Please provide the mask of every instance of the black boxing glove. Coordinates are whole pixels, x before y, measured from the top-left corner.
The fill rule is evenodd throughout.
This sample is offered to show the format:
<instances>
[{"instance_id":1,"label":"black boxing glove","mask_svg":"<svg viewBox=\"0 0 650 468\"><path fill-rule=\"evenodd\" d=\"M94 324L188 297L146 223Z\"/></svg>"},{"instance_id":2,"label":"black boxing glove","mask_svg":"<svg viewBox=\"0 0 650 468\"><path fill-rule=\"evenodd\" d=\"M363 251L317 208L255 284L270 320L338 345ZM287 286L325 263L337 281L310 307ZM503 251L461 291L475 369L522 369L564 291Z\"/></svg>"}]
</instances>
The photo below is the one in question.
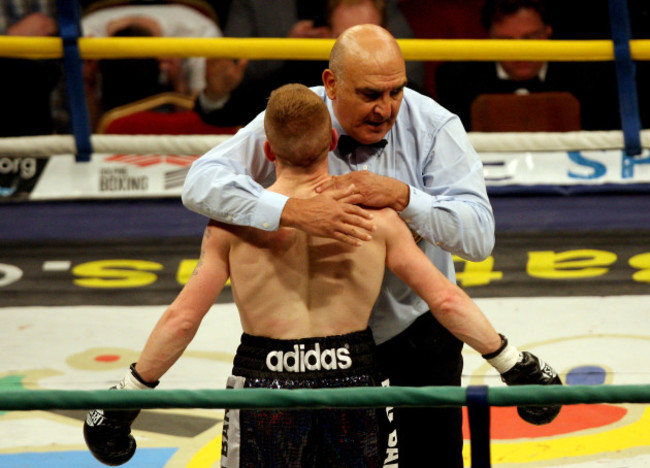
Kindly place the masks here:
<instances>
[{"instance_id":1,"label":"black boxing glove","mask_svg":"<svg viewBox=\"0 0 650 468\"><path fill-rule=\"evenodd\" d=\"M526 351L520 353L513 345L509 345L507 339L501 334L502 344L497 351L482 356L501 374L502 381L509 385L562 385L561 379L553 368L531 353ZM523 420L536 425L544 425L554 421L561 409L561 404L551 406L523 406L517 408L518 414Z\"/></svg>"},{"instance_id":2,"label":"black boxing glove","mask_svg":"<svg viewBox=\"0 0 650 468\"><path fill-rule=\"evenodd\" d=\"M131 433L131 425L141 410L124 410L94 409L87 414L83 430L85 442L94 457L102 463L111 466L123 465L134 455L136 448L136 442ZM159 382L151 383L146 382L135 370L135 364L132 364L124 379L116 386L110 389L151 389L157 386Z\"/></svg>"}]
</instances>

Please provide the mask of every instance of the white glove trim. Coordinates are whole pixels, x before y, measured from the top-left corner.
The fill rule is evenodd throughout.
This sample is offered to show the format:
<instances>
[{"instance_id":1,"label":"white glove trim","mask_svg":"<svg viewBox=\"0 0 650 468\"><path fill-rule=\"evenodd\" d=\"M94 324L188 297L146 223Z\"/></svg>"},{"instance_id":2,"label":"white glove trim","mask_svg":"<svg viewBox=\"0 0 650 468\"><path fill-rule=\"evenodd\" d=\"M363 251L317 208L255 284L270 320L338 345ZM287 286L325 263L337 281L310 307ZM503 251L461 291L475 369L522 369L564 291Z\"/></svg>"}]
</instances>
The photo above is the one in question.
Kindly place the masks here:
<instances>
[{"instance_id":1,"label":"white glove trim","mask_svg":"<svg viewBox=\"0 0 650 468\"><path fill-rule=\"evenodd\" d=\"M487 359L487 362L493 366L501 375L513 368L522 357L521 354L515 346L508 344L498 355L491 359Z\"/></svg>"},{"instance_id":2,"label":"white glove trim","mask_svg":"<svg viewBox=\"0 0 650 468\"><path fill-rule=\"evenodd\" d=\"M130 369L129 369L121 382L117 385L117 389L136 390L142 390L151 389L151 388L139 381L133 374Z\"/></svg>"}]
</instances>

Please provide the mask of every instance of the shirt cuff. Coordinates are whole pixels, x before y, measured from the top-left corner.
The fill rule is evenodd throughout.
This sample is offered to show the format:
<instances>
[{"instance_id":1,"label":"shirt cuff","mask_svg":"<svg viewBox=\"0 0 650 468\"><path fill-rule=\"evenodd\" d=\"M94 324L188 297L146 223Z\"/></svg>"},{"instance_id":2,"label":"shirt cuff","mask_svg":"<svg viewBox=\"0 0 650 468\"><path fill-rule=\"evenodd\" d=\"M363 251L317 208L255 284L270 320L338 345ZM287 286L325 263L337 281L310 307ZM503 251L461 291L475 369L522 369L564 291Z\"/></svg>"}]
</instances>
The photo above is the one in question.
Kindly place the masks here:
<instances>
[{"instance_id":1,"label":"shirt cuff","mask_svg":"<svg viewBox=\"0 0 650 468\"><path fill-rule=\"evenodd\" d=\"M252 226L267 231L274 231L279 229L281 215L285 205L288 200L288 197L268 190L264 190L258 199L256 208L253 215Z\"/></svg>"},{"instance_id":2,"label":"shirt cuff","mask_svg":"<svg viewBox=\"0 0 650 468\"><path fill-rule=\"evenodd\" d=\"M216 101L208 98L205 92L201 92L198 96L199 103L204 112L211 112L223 108L226 104L230 98L230 94L229 94L222 98Z\"/></svg>"},{"instance_id":3,"label":"shirt cuff","mask_svg":"<svg viewBox=\"0 0 650 468\"><path fill-rule=\"evenodd\" d=\"M400 216L406 223L410 223L412 219L416 217L421 213L427 212L430 206L430 201L431 197L426 193L411 186L410 187L410 192L409 203L406 208L399 212Z\"/></svg>"}]
</instances>

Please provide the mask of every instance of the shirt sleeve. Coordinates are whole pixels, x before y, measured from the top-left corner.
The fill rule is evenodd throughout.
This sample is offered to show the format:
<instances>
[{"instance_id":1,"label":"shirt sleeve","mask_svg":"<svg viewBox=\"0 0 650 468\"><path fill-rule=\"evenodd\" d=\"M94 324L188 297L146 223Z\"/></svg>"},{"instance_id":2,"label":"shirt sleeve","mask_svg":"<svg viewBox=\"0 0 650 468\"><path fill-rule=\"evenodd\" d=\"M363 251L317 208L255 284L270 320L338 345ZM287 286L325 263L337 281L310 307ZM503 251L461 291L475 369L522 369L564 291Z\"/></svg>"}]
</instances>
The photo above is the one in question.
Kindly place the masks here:
<instances>
[{"instance_id":1,"label":"shirt sleeve","mask_svg":"<svg viewBox=\"0 0 650 468\"><path fill-rule=\"evenodd\" d=\"M263 152L264 133L263 128L263 114L231 138L206 153L192 164L185 181L182 197L183 204L189 209L212 219L231 224L253 227L269 231L279 229L281 214L288 197L264 189L263 185L269 183L274 173L274 167L266 158Z\"/></svg>"},{"instance_id":2,"label":"shirt sleeve","mask_svg":"<svg viewBox=\"0 0 650 468\"><path fill-rule=\"evenodd\" d=\"M492 209L488 199L483 173L483 166L458 118L453 115L433 136L426 156L422 161L422 187L411 186L409 204L400 214L410 227L431 243L462 258L473 261L481 261L488 257L493 249L495 240L494 233L495 225Z\"/></svg>"}]
</instances>

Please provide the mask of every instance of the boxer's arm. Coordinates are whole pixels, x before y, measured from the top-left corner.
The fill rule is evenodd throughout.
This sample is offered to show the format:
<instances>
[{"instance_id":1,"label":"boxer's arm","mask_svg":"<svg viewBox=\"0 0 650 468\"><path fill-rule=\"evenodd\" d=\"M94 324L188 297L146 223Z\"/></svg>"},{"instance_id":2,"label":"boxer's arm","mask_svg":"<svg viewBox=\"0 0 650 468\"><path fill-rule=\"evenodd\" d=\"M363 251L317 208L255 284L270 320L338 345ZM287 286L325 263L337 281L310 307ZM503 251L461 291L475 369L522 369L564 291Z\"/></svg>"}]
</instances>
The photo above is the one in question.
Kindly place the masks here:
<instances>
[{"instance_id":1,"label":"boxer's arm","mask_svg":"<svg viewBox=\"0 0 650 468\"><path fill-rule=\"evenodd\" d=\"M137 362L130 367L122 381L114 389L135 390L150 389L157 386L160 378L179 358L196 333L202 320L225 284L228 277L228 243L226 237L220 234L218 229L208 226L205 231L201 249L201 256L193 274L177 297L164 313L154 328ZM85 442L94 457L106 465L119 465L127 462L136 451L136 442L131 433L131 425L138 415L140 410L119 410L93 409L87 413L83 431Z\"/></svg>"},{"instance_id":2,"label":"boxer's arm","mask_svg":"<svg viewBox=\"0 0 650 468\"><path fill-rule=\"evenodd\" d=\"M386 263L389 269L409 285L429 306L431 311L438 321L457 338L466 343L481 354L501 375L503 381L508 385L561 385L562 381L554 369L529 351L521 352L507 341L504 336L498 334L486 317L471 298L459 287L448 280L429 260L414 242L410 233L403 223L394 222L390 224L386 245ZM532 424L540 425L552 422L560 412L561 405L527 406L518 407L518 413L522 419Z\"/></svg>"},{"instance_id":3,"label":"boxer's arm","mask_svg":"<svg viewBox=\"0 0 650 468\"><path fill-rule=\"evenodd\" d=\"M390 270L407 284L428 304L431 311L438 321L455 336L480 353L487 354L496 351L501 344L501 338L480 309L462 289L450 281L441 273L418 247L414 241L411 233L405 223L394 213L392 222L382 224L379 228L387 226L386 251L386 265Z\"/></svg>"},{"instance_id":4,"label":"boxer's arm","mask_svg":"<svg viewBox=\"0 0 650 468\"><path fill-rule=\"evenodd\" d=\"M152 331L136 364L135 369L146 382L156 382L178 360L195 335L203 318L212 306L229 278L229 265L228 261L229 243L225 232L211 223L204 232L199 261L193 273L177 297L165 311Z\"/></svg>"}]
</instances>

